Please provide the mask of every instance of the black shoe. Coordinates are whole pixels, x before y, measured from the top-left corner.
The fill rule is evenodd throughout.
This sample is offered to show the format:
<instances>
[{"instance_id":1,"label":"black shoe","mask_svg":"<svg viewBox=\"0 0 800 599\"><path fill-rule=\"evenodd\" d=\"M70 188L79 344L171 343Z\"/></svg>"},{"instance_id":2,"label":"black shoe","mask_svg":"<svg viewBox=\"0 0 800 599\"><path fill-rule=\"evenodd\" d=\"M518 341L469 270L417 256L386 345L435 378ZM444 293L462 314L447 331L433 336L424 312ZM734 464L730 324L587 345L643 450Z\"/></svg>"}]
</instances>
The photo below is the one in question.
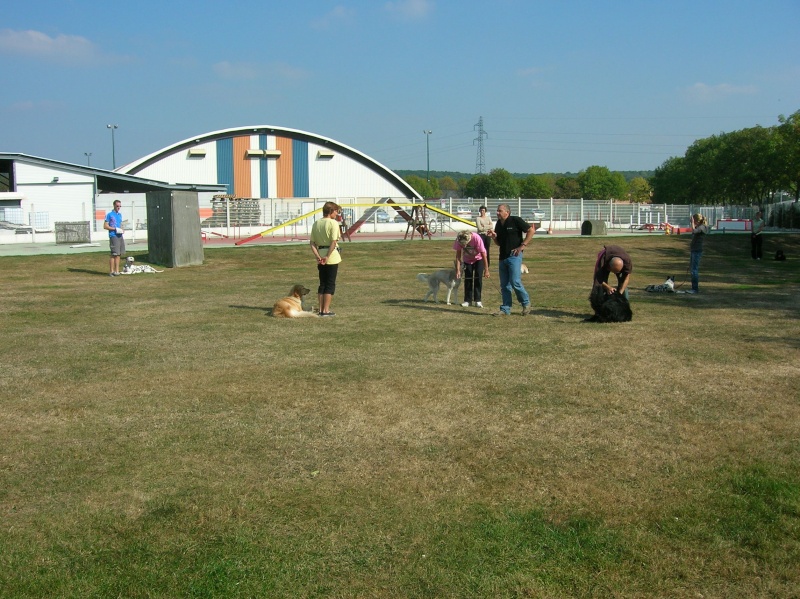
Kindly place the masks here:
<instances>
[{"instance_id":1,"label":"black shoe","mask_svg":"<svg viewBox=\"0 0 800 599\"><path fill-rule=\"evenodd\" d=\"M328 312L324 313L320 313L320 317L335 316L335 313L333 312Z\"/></svg>"}]
</instances>

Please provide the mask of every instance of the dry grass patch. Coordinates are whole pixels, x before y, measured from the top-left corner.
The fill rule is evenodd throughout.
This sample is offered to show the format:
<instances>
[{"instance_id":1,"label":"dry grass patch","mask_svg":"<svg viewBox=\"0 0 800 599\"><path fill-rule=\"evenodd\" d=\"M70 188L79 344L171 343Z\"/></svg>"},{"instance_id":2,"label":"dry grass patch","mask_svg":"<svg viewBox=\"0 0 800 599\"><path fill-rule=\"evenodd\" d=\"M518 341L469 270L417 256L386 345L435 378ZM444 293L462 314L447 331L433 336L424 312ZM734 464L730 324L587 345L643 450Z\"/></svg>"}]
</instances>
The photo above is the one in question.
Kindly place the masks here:
<instances>
[{"instance_id":1,"label":"dry grass patch","mask_svg":"<svg viewBox=\"0 0 800 599\"><path fill-rule=\"evenodd\" d=\"M497 596L794 596L800 547L799 344L800 239L770 236L791 258L784 263L750 261L744 236L713 235L702 260L701 295L651 295L641 290L673 273L682 282L688 261L688 237L641 236L616 240L634 256L633 321L620 326L583 323L597 239L536 239L526 259L535 315L495 320L487 315L498 303L496 272L484 288L485 311L420 302L426 290L414 277L451 263L451 241L346 244L332 319L279 320L266 317L271 305L297 281L315 289L316 271L306 246L209 249L204 266L116 279L103 276L104 256L90 254L0 259L0 315L5 339L0 354L0 515L0 586L15 596L279 596L474 597Z\"/></svg>"}]
</instances>

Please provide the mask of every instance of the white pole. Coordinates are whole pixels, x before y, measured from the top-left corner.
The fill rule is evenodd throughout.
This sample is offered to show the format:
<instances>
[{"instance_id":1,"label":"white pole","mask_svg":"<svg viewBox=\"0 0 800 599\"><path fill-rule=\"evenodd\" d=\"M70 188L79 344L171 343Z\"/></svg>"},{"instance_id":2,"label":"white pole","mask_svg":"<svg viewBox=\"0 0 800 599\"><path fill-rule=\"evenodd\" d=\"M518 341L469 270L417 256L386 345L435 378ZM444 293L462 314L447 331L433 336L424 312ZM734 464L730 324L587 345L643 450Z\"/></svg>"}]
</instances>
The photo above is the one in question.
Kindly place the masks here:
<instances>
[{"instance_id":1,"label":"white pole","mask_svg":"<svg viewBox=\"0 0 800 599\"><path fill-rule=\"evenodd\" d=\"M131 244L135 243L136 230L135 215L135 201L132 201L131 206L131 221L133 229L132 228Z\"/></svg>"},{"instance_id":2,"label":"white pole","mask_svg":"<svg viewBox=\"0 0 800 599\"><path fill-rule=\"evenodd\" d=\"M30 210L29 220L31 227L32 242L35 243L35 217L34 215L35 211L35 207L32 202Z\"/></svg>"}]
</instances>

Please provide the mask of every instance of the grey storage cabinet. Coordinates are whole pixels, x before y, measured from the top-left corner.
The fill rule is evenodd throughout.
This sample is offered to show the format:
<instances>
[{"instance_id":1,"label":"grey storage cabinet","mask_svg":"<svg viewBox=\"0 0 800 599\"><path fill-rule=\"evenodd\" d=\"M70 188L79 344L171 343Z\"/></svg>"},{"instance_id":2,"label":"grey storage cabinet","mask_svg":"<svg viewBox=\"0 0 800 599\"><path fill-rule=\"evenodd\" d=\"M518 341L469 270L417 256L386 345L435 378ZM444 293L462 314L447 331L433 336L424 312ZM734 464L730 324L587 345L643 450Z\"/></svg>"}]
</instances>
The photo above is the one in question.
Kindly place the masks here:
<instances>
[{"instance_id":1,"label":"grey storage cabinet","mask_svg":"<svg viewBox=\"0 0 800 599\"><path fill-rule=\"evenodd\" d=\"M196 192L186 191L157 191L146 193L148 233L148 257L151 262L169 267L201 265L204 258L201 234L198 197Z\"/></svg>"}]
</instances>

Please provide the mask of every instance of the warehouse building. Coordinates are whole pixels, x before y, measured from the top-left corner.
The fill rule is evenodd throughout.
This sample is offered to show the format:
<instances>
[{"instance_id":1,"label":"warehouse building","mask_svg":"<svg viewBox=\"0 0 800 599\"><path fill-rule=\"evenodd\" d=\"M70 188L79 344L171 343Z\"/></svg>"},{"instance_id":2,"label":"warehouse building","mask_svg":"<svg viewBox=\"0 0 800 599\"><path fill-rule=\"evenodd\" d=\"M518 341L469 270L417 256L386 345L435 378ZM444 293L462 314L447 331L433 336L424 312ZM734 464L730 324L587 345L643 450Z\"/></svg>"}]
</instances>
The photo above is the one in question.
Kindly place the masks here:
<instances>
[{"instance_id":1,"label":"warehouse building","mask_svg":"<svg viewBox=\"0 0 800 599\"><path fill-rule=\"evenodd\" d=\"M303 131L275 126L249 126L216 131L186 139L111 171L18 154L0 154L0 228L4 221L9 228L0 231L0 243L9 242L8 232L19 234L28 231L53 232L56 222L89 222L92 237L103 238L102 220L119 193L131 229L146 238L147 230L146 192L158 190L194 190L198 192L199 214L203 228L248 226L248 233L306 214L329 199L354 207L348 211L352 219L361 215L369 204L387 202L412 202L423 200L399 175L359 151L328 138ZM231 219L230 206L226 205L225 223L219 222L220 196L248 202L247 220ZM313 218L301 224L307 228Z\"/></svg>"}]
</instances>

